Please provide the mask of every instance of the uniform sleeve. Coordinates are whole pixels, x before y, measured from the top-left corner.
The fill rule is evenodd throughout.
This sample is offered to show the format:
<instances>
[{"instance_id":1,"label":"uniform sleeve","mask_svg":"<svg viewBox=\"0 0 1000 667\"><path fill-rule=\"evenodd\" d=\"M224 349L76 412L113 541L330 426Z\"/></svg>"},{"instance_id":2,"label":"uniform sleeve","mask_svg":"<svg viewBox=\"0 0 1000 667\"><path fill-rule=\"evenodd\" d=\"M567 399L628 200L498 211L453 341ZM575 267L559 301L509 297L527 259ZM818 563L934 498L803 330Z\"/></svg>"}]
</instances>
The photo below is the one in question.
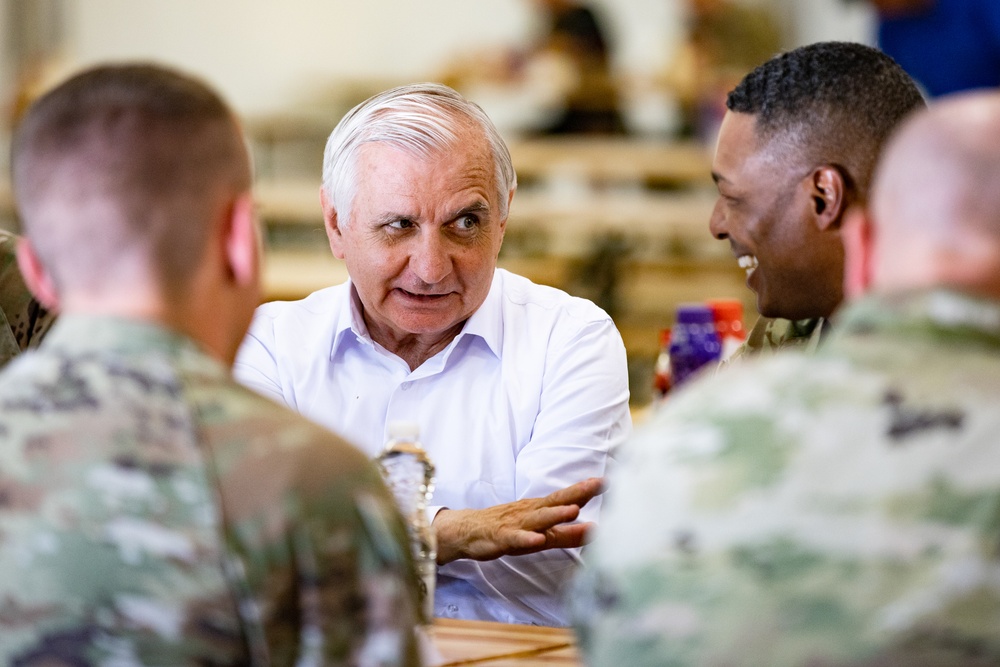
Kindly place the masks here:
<instances>
[{"instance_id":1,"label":"uniform sleeve","mask_svg":"<svg viewBox=\"0 0 1000 667\"><path fill-rule=\"evenodd\" d=\"M231 547L245 573L243 599L258 604L263 631L272 650L271 663L417 665L415 629L420 619L417 586L403 522L371 462L345 442L277 406L255 404L256 418L237 425L229 421L224 434L216 430L215 457ZM268 432L266 445L252 434ZM282 428L274 428L276 419L285 422Z\"/></svg>"}]
</instances>

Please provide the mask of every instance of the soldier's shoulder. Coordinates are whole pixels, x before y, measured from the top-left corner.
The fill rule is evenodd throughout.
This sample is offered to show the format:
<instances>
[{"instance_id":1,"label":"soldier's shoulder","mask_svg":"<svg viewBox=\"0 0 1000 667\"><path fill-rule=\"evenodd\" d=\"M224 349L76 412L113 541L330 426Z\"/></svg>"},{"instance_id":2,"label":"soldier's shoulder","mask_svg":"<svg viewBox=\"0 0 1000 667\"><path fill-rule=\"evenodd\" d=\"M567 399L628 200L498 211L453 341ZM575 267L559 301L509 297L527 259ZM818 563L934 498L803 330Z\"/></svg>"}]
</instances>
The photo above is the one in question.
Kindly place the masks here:
<instances>
[{"instance_id":1,"label":"soldier's shoulder","mask_svg":"<svg viewBox=\"0 0 1000 667\"><path fill-rule=\"evenodd\" d=\"M314 448L322 450L326 456L336 455L344 470L371 465L369 459L355 447L340 436L285 406L244 387L229 377L212 385L200 387L197 399L203 429L215 442L239 447L248 444L291 450Z\"/></svg>"}]
</instances>

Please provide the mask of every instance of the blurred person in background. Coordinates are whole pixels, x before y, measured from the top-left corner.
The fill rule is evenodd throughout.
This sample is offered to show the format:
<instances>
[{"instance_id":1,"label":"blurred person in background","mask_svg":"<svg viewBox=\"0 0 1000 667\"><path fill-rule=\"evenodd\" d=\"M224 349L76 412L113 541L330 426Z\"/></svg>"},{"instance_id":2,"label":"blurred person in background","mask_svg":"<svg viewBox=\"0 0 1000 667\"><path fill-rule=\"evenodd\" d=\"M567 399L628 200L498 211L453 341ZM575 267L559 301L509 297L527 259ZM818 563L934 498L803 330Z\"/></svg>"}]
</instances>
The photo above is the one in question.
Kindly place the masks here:
<instances>
[{"instance_id":1,"label":"blurred person in background","mask_svg":"<svg viewBox=\"0 0 1000 667\"><path fill-rule=\"evenodd\" d=\"M523 132L529 135L559 135L566 134L611 135L624 134L627 130L622 116L619 86L611 63L613 48L604 20L596 9L577 0L531 0L539 25L538 34L525 46L475 54L464 53L442 71L438 78L447 85L466 92L477 86L496 87L506 91L506 97L520 100L520 104L535 107L526 117Z\"/></svg>"},{"instance_id":2,"label":"blurred person in background","mask_svg":"<svg viewBox=\"0 0 1000 667\"><path fill-rule=\"evenodd\" d=\"M664 83L677 98L681 111L681 126L678 133L681 138L694 137L710 145L715 139L719 124L726 110L725 102L727 93L750 71L778 53L782 43L779 25L769 8L728 0L687 0L687 28L685 38L664 74Z\"/></svg>"},{"instance_id":3,"label":"blurred person in background","mask_svg":"<svg viewBox=\"0 0 1000 667\"><path fill-rule=\"evenodd\" d=\"M61 314L39 347L9 362L0 375L0 662L4 664L341 664L416 665L417 585L404 525L372 462L333 434L233 382L229 368L260 296L259 240L252 200L250 159L238 121L218 94L191 77L159 66L122 64L96 67L74 76L31 104L12 138L12 173L15 198L25 234L16 252L23 277L41 303Z\"/></svg>"},{"instance_id":4,"label":"blurred person in background","mask_svg":"<svg viewBox=\"0 0 1000 667\"><path fill-rule=\"evenodd\" d=\"M373 457L383 449L391 420L418 421L422 443L438 471L430 515L438 543L435 615L528 624L566 625L562 594L580 559L579 547L600 510L600 481L631 427L625 347L612 319L594 304L496 267L517 182L507 146L486 113L453 90L438 84L415 84L385 91L357 106L337 124L326 144L320 200L332 253L347 264L349 280L293 302L273 302L260 306L239 353L234 373L242 382L343 434Z\"/></svg>"},{"instance_id":5,"label":"blurred person in background","mask_svg":"<svg viewBox=\"0 0 1000 667\"><path fill-rule=\"evenodd\" d=\"M673 665L974 667L1000 664L1000 581L998 503L1000 492L1000 382L1000 95L981 93L944 100L907 121L889 144L876 175L867 213L851 216L844 226L848 304L838 315L837 328L814 356L794 352L758 359L696 382L677 396L622 448L595 541L589 546L572 605L587 665Z\"/></svg>"},{"instance_id":6,"label":"blurred person in background","mask_svg":"<svg viewBox=\"0 0 1000 667\"><path fill-rule=\"evenodd\" d=\"M0 229L0 368L20 353L27 349L37 347L55 319L55 314L50 312L38 302L30 292L21 274L16 262L16 248L18 237Z\"/></svg>"},{"instance_id":7,"label":"blurred person in background","mask_svg":"<svg viewBox=\"0 0 1000 667\"><path fill-rule=\"evenodd\" d=\"M995 0L868 0L878 16L878 46L898 62L921 86L932 97L967 90L1000 87L1000 3Z\"/></svg>"},{"instance_id":8,"label":"blurred person in background","mask_svg":"<svg viewBox=\"0 0 1000 667\"><path fill-rule=\"evenodd\" d=\"M891 58L874 48L855 43L829 42L807 45L772 58L746 76L729 94L713 162L713 175L719 194L709 225L715 238L728 241L739 265L747 271L747 286L755 292L760 316L738 356L789 346L815 347L828 328L828 319L843 299L843 251L840 226L849 207L866 202L874 164L885 140L903 118L925 104L914 82Z\"/></svg>"},{"instance_id":9,"label":"blurred person in background","mask_svg":"<svg viewBox=\"0 0 1000 667\"><path fill-rule=\"evenodd\" d=\"M546 28L541 40L535 46L535 52L549 55L564 63L564 81L554 83L562 88L562 108L550 125L539 129L541 134L623 134L625 129L620 110L619 94L611 65L611 47L607 33L595 9L575 0L534 0L543 14Z\"/></svg>"}]
</instances>

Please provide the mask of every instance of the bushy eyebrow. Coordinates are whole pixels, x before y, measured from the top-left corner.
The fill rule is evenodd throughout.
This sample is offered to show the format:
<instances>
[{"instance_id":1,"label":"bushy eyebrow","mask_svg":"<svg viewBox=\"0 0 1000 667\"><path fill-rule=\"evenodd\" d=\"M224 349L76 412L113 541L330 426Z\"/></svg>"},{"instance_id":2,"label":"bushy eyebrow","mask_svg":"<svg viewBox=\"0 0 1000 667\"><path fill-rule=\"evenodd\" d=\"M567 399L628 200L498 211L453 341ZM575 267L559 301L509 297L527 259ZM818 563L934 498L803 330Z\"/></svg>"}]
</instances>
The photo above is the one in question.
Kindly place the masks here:
<instances>
[{"instance_id":1,"label":"bushy eyebrow","mask_svg":"<svg viewBox=\"0 0 1000 667\"><path fill-rule=\"evenodd\" d=\"M446 219L453 220L472 214L484 215L490 212L490 205L481 199L473 203L455 211ZM387 212L375 218L374 222L376 226L386 225L401 220L414 220L418 217L411 214L392 212Z\"/></svg>"},{"instance_id":2,"label":"bushy eyebrow","mask_svg":"<svg viewBox=\"0 0 1000 667\"><path fill-rule=\"evenodd\" d=\"M490 208L488 204L484 201L480 200L457 211L450 219L457 219L472 214L485 214L489 212Z\"/></svg>"},{"instance_id":3,"label":"bushy eyebrow","mask_svg":"<svg viewBox=\"0 0 1000 667\"><path fill-rule=\"evenodd\" d=\"M406 214L390 212L388 212L374 218L374 222L375 226L382 226L401 220L408 219L412 219L414 216Z\"/></svg>"},{"instance_id":4,"label":"bushy eyebrow","mask_svg":"<svg viewBox=\"0 0 1000 667\"><path fill-rule=\"evenodd\" d=\"M477 215L484 216L490 212L490 205L481 199L452 212L446 219L449 220L456 220L467 215ZM411 213L405 213L389 211L375 218L373 222L375 226L379 227L383 225L387 225L400 220L417 220L418 216Z\"/></svg>"}]
</instances>

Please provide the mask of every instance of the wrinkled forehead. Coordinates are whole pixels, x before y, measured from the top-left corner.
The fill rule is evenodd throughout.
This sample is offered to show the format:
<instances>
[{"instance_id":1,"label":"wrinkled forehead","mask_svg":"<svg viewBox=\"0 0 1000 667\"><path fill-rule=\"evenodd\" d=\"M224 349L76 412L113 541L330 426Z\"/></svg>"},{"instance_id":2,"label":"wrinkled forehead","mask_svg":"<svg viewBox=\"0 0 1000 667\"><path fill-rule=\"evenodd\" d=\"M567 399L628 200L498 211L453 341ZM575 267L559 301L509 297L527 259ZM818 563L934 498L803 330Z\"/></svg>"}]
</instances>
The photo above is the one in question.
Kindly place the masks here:
<instances>
[{"instance_id":1,"label":"wrinkled forehead","mask_svg":"<svg viewBox=\"0 0 1000 667\"><path fill-rule=\"evenodd\" d=\"M482 142L458 140L452 144L427 150L417 148L410 144L401 144L391 141L370 142L360 146L357 155L358 179L358 191L371 194L392 192L414 201L430 198L436 201L448 200L454 196L467 199L474 196L492 209L499 209L501 205L496 184L497 179L489 147Z\"/></svg>"},{"instance_id":2,"label":"wrinkled forehead","mask_svg":"<svg viewBox=\"0 0 1000 667\"><path fill-rule=\"evenodd\" d=\"M399 141L394 138L384 138L364 142L359 145L357 154L358 164L368 166L382 166L391 169L394 162L404 158L422 163L427 170L448 167L473 177L481 178L486 186L494 187L496 179L492 150L484 134L470 128L456 132L455 139L442 144L427 142Z\"/></svg>"}]
</instances>

